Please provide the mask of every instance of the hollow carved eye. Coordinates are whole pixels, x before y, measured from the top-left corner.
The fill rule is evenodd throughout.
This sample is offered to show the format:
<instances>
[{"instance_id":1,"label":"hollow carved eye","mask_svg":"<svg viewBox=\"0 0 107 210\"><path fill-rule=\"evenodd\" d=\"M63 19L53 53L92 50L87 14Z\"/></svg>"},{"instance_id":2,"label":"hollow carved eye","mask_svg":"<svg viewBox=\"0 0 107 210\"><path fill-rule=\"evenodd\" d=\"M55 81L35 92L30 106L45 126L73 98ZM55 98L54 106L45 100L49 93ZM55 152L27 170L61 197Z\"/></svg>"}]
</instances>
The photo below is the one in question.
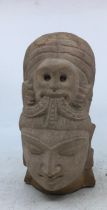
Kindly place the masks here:
<instances>
[{"instance_id":1,"label":"hollow carved eye","mask_svg":"<svg viewBox=\"0 0 107 210\"><path fill-rule=\"evenodd\" d=\"M65 74L61 74L63 75L60 75L60 81L63 82L67 80L67 76Z\"/></svg>"},{"instance_id":2,"label":"hollow carved eye","mask_svg":"<svg viewBox=\"0 0 107 210\"><path fill-rule=\"evenodd\" d=\"M45 81L49 81L51 78L51 76L47 73L45 74L44 75L44 79Z\"/></svg>"}]
</instances>

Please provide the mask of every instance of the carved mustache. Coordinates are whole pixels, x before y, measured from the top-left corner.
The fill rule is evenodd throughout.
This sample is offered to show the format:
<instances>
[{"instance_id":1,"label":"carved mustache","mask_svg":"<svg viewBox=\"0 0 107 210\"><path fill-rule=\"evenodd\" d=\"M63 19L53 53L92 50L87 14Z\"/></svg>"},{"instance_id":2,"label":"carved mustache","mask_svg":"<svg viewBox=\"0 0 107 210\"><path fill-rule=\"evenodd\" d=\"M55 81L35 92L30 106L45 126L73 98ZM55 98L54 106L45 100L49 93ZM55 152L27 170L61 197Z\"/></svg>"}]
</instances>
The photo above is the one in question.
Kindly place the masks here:
<instances>
[{"instance_id":1,"label":"carved mustache","mask_svg":"<svg viewBox=\"0 0 107 210\"><path fill-rule=\"evenodd\" d=\"M52 98L59 98L63 97L68 101L70 102L71 100L71 92L57 89L50 89L48 90L42 90L38 91L37 96L37 98L41 98L46 96Z\"/></svg>"},{"instance_id":2,"label":"carved mustache","mask_svg":"<svg viewBox=\"0 0 107 210\"><path fill-rule=\"evenodd\" d=\"M82 120L87 118L88 116L87 110L85 109L80 110L76 108L71 104L71 105L64 99L66 98L61 97L63 98L58 99L58 113L64 117L69 119L78 120Z\"/></svg>"},{"instance_id":3,"label":"carved mustache","mask_svg":"<svg viewBox=\"0 0 107 210\"><path fill-rule=\"evenodd\" d=\"M49 116L51 112L51 109L55 110L55 115L58 114L66 118L76 120L82 120L87 118L88 116L87 110L85 109L79 110L72 105L72 104L70 105L67 100L63 97L52 98L48 96L43 96L38 103L32 106L27 106L23 108L23 114L27 117L35 117L46 114L47 112L48 116ZM51 108L52 101L53 99L53 108ZM48 118L49 120L49 117Z\"/></svg>"},{"instance_id":4,"label":"carved mustache","mask_svg":"<svg viewBox=\"0 0 107 210\"><path fill-rule=\"evenodd\" d=\"M23 115L27 117L32 117L30 118L34 117L44 114L48 108L49 101L49 97L42 97L44 98L40 98L42 99L36 104L32 106L24 106L23 111Z\"/></svg>"}]
</instances>

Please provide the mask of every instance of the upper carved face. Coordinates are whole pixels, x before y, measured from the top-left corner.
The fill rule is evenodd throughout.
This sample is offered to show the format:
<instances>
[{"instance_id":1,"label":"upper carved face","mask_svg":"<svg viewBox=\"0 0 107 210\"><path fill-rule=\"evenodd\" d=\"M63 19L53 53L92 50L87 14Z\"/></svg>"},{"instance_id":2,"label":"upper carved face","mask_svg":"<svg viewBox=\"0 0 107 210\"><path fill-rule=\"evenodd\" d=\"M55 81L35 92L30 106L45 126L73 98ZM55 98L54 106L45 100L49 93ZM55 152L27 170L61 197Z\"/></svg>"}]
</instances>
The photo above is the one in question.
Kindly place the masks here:
<instances>
[{"instance_id":1,"label":"upper carved face","mask_svg":"<svg viewBox=\"0 0 107 210\"><path fill-rule=\"evenodd\" d=\"M42 62L41 63L33 74L33 86L35 93L36 99L39 100L40 100L40 98L44 96L57 97L63 96L64 97L69 101L71 102L75 97L75 96L77 93L79 84L79 80L77 72L77 68L75 65L68 61L64 59L55 58L57 59L48 58L50 59L46 59Z\"/></svg>"},{"instance_id":2,"label":"upper carved face","mask_svg":"<svg viewBox=\"0 0 107 210\"><path fill-rule=\"evenodd\" d=\"M78 133L78 135L75 131L74 134L69 131L65 131L43 130L37 130L31 133L28 132L30 131L24 131L24 129L22 133L22 137L24 152L24 156L28 170L34 180L44 189L48 191L57 191L62 189L70 185L81 176L84 169L87 157L89 144L89 136L87 132L83 131Z\"/></svg>"}]
</instances>

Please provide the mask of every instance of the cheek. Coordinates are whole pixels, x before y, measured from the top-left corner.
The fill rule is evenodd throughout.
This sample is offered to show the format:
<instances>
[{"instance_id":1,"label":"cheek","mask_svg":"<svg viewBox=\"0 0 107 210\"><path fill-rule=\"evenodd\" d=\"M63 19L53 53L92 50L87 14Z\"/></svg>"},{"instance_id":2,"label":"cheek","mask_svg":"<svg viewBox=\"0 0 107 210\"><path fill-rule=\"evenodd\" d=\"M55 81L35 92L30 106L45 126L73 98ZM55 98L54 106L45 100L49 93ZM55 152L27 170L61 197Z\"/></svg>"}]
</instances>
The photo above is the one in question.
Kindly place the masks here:
<instances>
[{"instance_id":1,"label":"cheek","mask_svg":"<svg viewBox=\"0 0 107 210\"><path fill-rule=\"evenodd\" d=\"M60 88L65 89L72 91L73 87L74 89L75 83L75 82L73 78L68 78L67 81L63 82L60 82Z\"/></svg>"},{"instance_id":2,"label":"cheek","mask_svg":"<svg viewBox=\"0 0 107 210\"><path fill-rule=\"evenodd\" d=\"M41 158L43 158L39 155L32 155L31 153L30 158L30 159L29 163L28 168L31 174L34 179L37 178L40 170L41 164Z\"/></svg>"},{"instance_id":3,"label":"cheek","mask_svg":"<svg viewBox=\"0 0 107 210\"><path fill-rule=\"evenodd\" d=\"M49 85L49 83L48 85L45 81L39 80L34 82L33 81L33 86L35 91L43 89L48 89Z\"/></svg>"},{"instance_id":4,"label":"cheek","mask_svg":"<svg viewBox=\"0 0 107 210\"><path fill-rule=\"evenodd\" d=\"M75 176L76 178L76 176L81 174L84 169L86 160L86 155L85 155L81 153L82 154L78 153L80 154L77 154L73 156L62 156L61 160L63 169L65 176L71 176L69 177Z\"/></svg>"},{"instance_id":5,"label":"cheek","mask_svg":"<svg viewBox=\"0 0 107 210\"><path fill-rule=\"evenodd\" d=\"M26 165L28 166L30 161L30 157L31 159L29 150L25 145L23 149L24 156L25 162L26 160Z\"/></svg>"},{"instance_id":6,"label":"cheek","mask_svg":"<svg viewBox=\"0 0 107 210\"><path fill-rule=\"evenodd\" d=\"M71 90L73 86L73 84L71 80L66 81L68 82L62 84L63 87L67 89L70 89Z\"/></svg>"},{"instance_id":7,"label":"cheek","mask_svg":"<svg viewBox=\"0 0 107 210\"><path fill-rule=\"evenodd\" d=\"M31 167L33 167L35 169L40 165L41 159L39 155L34 155L30 154L30 162L29 162Z\"/></svg>"},{"instance_id":8,"label":"cheek","mask_svg":"<svg viewBox=\"0 0 107 210\"><path fill-rule=\"evenodd\" d=\"M65 174L69 172L71 167L72 166L73 166L74 161L74 157L66 156L61 156L61 163L64 173Z\"/></svg>"},{"instance_id":9,"label":"cheek","mask_svg":"<svg viewBox=\"0 0 107 210\"><path fill-rule=\"evenodd\" d=\"M26 164L28 168L31 167L29 168L34 168L34 171L36 167L37 169L38 164L39 166L40 160L40 156L38 155L32 155L29 149L28 148L24 148L24 156L26 163Z\"/></svg>"}]
</instances>

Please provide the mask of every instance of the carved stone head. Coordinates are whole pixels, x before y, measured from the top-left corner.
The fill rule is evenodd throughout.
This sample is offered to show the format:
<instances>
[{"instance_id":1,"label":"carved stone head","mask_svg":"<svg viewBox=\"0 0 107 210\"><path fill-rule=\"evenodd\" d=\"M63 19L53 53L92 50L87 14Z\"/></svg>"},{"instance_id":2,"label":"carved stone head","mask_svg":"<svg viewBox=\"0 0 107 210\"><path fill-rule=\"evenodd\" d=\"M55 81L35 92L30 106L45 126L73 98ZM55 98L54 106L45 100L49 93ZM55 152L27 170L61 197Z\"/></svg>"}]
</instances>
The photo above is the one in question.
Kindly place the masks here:
<instances>
[{"instance_id":1,"label":"carved stone head","mask_svg":"<svg viewBox=\"0 0 107 210\"><path fill-rule=\"evenodd\" d=\"M24 64L24 80L22 88L23 100L23 111L20 118L20 127L22 136L23 154L24 164L27 168L27 172L25 178L26 183L31 184L41 191L52 193L61 194L74 191L80 188L90 186L94 186L95 182L94 176L92 171L93 161L93 150L91 147L91 139L94 131L95 125L91 123L89 115L89 110L92 97L95 72L95 64L93 52L87 42L72 34L66 33L54 33L45 35L34 41L28 48L25 55Z\"/></svg>"}]
</instances>

